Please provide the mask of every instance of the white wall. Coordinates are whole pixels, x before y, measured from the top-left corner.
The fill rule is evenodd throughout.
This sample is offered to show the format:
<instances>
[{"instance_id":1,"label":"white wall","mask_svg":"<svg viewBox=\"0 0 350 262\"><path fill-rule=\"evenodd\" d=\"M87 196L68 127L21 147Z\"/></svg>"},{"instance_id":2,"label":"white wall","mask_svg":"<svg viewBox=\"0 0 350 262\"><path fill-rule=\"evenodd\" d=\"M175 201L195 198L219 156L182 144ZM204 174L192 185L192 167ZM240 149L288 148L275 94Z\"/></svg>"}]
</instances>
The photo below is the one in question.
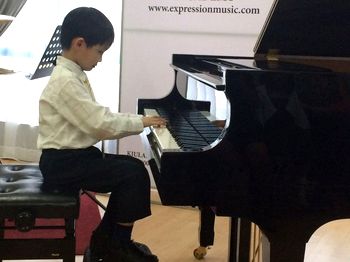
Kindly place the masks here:
<instances>
[{"instance_id":1,"label":"white wall","mask_svg":"<svg viewBox=\"0 0 350 262\"><path fill-rule=\"evenodd\" d=\"M97 8L101 11L110 19L114 26L116 35L115 42L105 54L103 58L103 62L92 71L88 73L92 85L96 94L96 98L105 105L111 107L114 111L118 111L119 91L119 75L120 45L122 2L111 0L44 0L27 0L21 11L4 34L0 37L0 50L7 49L7 53L12 56L14 63L7 64L12 68L29 74L34 72L49 41L57 25L61 24L66 14L71 10L77 7L84 6L89 6ZM3 60L0 66L5 67ZM26 63L21 62L26 60Z\"/></svg>"}]
</instances>

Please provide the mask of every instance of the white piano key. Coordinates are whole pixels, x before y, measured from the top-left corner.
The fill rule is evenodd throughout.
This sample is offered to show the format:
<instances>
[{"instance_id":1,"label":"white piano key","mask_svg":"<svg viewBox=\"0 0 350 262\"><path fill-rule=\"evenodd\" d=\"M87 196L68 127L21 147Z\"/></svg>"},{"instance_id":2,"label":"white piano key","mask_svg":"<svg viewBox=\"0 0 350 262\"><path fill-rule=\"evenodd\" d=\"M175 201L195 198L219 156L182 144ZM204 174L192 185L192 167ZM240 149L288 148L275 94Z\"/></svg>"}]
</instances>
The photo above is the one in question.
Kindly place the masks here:
<instances>
[{"instance_id":1,"label":"white piano key","mask_svg":"<svg viewBox=\"0 0 350 262\"><path fill-rule=\"evenodd\" d=\"M179 150L181 149L170 132L166 127L150 127L150 129L156 139L156 142L162 151L167 150ZM155 109L144 109L144 115L147 116L159 116L159 115Z\"/></svg>"}]
</instances>

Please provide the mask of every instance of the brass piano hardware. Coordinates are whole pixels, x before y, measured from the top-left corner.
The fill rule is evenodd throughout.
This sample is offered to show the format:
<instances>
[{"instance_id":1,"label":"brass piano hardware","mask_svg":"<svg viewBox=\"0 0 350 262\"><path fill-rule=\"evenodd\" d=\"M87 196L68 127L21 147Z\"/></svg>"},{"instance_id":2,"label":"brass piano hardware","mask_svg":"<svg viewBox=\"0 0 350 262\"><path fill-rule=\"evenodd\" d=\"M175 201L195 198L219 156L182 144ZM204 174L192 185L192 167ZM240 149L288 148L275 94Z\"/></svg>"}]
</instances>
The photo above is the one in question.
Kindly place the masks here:
<instances>
[{"instance_id":1,"label":"brass piano hardware","mask_svg":"<svg viewBox=\"0 0 350 262\"><path fill-rule=\"evenodd\" d=\"M280 51L277 49L269 49L269 50L266 56L267 61L278 61L279 59L279 55Z\"/></svg>"}]
</instances>

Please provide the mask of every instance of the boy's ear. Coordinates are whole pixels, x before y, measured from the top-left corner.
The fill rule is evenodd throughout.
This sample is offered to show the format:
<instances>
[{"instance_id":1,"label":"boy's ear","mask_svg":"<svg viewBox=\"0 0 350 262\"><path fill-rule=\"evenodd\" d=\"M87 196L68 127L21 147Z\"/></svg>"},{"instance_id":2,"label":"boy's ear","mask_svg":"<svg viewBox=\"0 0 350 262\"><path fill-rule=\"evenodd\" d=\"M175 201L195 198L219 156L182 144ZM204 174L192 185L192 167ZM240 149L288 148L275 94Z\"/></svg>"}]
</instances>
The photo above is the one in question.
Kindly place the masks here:
<instances>
[{"instance_id":1,"label":"boy's ear","mask_svg":"<svg viewBox=\"0 0 350 262\"><path fill-rule=\"evenodd\" d=\"M83 47L85 45L86 47L86 44L84 38L80 37L77 37L73 39L72 42L72 46L79 48Z\"/></svg>"}]
</instances>

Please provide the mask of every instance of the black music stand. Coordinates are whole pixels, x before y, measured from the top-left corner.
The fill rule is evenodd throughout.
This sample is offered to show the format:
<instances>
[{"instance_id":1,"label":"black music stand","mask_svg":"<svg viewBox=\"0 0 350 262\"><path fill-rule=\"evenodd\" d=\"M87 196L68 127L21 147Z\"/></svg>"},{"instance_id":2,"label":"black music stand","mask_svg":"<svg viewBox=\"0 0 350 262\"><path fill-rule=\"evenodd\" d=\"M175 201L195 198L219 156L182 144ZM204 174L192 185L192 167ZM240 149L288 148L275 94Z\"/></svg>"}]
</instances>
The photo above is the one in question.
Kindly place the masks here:
<instances>
[{"instance_id":1,"label":"black music stand","mask_svg":"<svg viewBox=\"0 0 350 262\"><path fill-rule=\"evenodd\" d=\"M60 25L56 27L56 28L46 49L34 73L35 74L30 75L28 79L34 79L49 76L52 72L57 56L58 55L62 53L62 48L60 43L60 39L61 27Z\"/></svg>"}]
</instances>

